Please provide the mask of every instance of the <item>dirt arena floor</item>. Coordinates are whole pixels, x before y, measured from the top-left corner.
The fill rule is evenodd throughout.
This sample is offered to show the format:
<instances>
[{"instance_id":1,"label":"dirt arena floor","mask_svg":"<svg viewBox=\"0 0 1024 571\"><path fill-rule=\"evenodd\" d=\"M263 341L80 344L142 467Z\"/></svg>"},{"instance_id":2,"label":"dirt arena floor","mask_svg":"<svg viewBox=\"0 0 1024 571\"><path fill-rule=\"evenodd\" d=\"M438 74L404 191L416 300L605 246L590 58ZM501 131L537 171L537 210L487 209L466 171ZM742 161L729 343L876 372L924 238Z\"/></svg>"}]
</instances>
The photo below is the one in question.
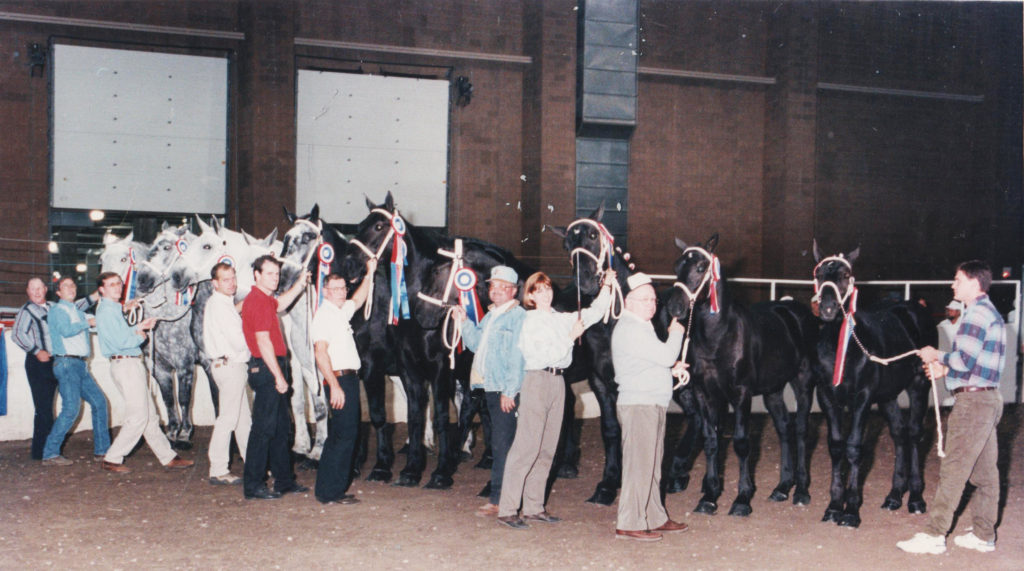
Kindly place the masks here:
<instances>
[{"instance_id":1,"label":"dirt arena floor","mask_svg":"<svg viewBox=\"0 0 1024 571\"><path fill-rule=\"evenodd\" d=\"M890 484L892 446L880 416L873 416L867 439L874 448L867 477L862 527L851 530L820 521L826 506L829 464L821 416L814 416L817 438L812 459L812 505L772 504L766 497L777 481L777 439L765 415L755 415L754 437L761 445L756 474L759 487L749 519L725 515L735 493L736 463L731 451L726 466L726 489L715 517L691 514L699 496L696 487L668 497L666 504L672 518L689 523L691 530L648 545L614 539L615 508L585 504L601 473L601 451L597 419L583 423L584 457L579 479L557 481L547 508L566 520L554 525L538 523L522 532L473 515L489 473L463 463L451 491L431 491L358 481L352 489L363 502L352 506L318 504L311 494L291 495L275 501L245 501L239 487L214 487L207 483L209 428L198 430L195 449L182 454L197 461L197 467L181 472L164 471L147 447L140 448L126 461L134 471L126 476L106 473L91 461L90 432L74 434L65 451L76 463L69 467L45 467L28 459L28 441L0 442L0 568L221 569L371 568L382 569L566 568L571 569L1024 569L1024 454L1020 454L1023 407L1008 407L1002 421L1000 462L1004 485L997 551L983 554L951 546L943 556L905 555L893 544L918 532L925 517L878 509ZM933 447L927 458L926 499L933 498L939 464ZM299 481L312 487L316 473L299 471ZM680 431L679 416L671 415L670 433ZM960 518L954 533L963 533L968 518ZM232 470L241 473L237 458Z\"/></svg>"}]
</instances>

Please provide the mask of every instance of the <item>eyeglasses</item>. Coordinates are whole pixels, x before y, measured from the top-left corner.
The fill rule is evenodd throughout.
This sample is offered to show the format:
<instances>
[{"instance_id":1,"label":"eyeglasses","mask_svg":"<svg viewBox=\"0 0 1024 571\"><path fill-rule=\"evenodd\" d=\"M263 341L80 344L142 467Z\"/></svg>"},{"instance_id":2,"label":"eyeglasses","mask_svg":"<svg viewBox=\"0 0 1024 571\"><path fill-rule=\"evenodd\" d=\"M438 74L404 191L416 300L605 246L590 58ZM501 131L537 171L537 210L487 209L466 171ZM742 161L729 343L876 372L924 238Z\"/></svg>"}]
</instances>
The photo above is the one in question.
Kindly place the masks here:
<instances>
[{"instance_id":1,"label":"eyeglasses","mask_svg":"<svg viewBox=\"0 0 1024 571\"><path fill-rule=\"evenodd\" d=\"M330 287L324 288L330 291L346 291L348 287L344 286L332 286L334 287Z\"/></svg>"},{"instance_id":2,"label":"eyeglasses","mask_svg":"<svg viewBox=\"0 0 1024 571\"><path fill-rule=\"evenodd\" d=\"M637 297L632 299L634 300L641 303L649 303L656 302L658 298L654 297Z\"/></svg>"},{"instance_id":3,"label":"eyeglasses","mask_svg":"<svg viewBox=\"0 0 1024 571\"><path fill-rule=\"evenodd\" d=\"M488 288L489 290L502 289L515 289L516 286L508 284L496 284L498 283L490 283Z\"/></svg>"}]
</instances>

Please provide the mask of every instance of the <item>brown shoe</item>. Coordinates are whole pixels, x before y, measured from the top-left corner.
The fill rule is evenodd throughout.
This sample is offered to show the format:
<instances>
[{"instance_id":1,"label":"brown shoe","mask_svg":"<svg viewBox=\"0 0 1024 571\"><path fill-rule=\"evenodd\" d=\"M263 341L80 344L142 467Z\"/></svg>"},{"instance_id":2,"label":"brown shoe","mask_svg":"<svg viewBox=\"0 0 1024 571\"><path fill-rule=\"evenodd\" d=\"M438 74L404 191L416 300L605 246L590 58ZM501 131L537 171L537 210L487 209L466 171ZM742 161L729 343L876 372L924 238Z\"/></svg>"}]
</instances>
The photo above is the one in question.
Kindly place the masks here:
<instances>
[{"instance_id":1,"label":"brown shoe","mask_svg":"<svg viewBox=\"0 0 1024 571\"><path fill-rule=\"evenodd\" d=\"M175 456L169 463L165 465L165 468L172 469L182 469L190 467L194 465L194 461L185 459Z\"/></svg>"},{"instance_id":2,"label":"brown shoe","mask_svg":"<svg viewBox=\"0 0 1024 571\"><path fill-rule=\"evenodd\" d=\"M651 531L658 532L668 533L675 532L683 532L688 529L688 525L684 523L672 521L674 520L669 519L666 523Z\"/></svg>"},{"instance_id":3,"label":"brown shoe","mask_svg":"<svg viewBox=\"0 0 1024 571\"><path fill-rule=\"evenodd\" d=\"M476 516L486 517L497 516L499 511L499 506L495 504L488 503L478 508L476 512Z\"/></svg>"},{"instance_id":4,"label":"brown shoe","mask_svg":"<svg viewBox=\"0 0 1024 571\"><path fill-rule=\"evenodd\" d=\"M101 468L104 470L116 473L127 473L131 472L131 469L123 464L119 464L103 460L101 463Z\"/></svg>"},{"instance_id":5,"label":"brown shoe","mask_svg":"<svg viewBox=\"0 0 1024 571\"><path fill-rule=\"evenodd\" d=\"M644 542L651 542L663 540L663 536L661 533L657 533L647 530L620 530L616 529L616 538L619 539L632 540Z\"/></svg>"}]
</instances>

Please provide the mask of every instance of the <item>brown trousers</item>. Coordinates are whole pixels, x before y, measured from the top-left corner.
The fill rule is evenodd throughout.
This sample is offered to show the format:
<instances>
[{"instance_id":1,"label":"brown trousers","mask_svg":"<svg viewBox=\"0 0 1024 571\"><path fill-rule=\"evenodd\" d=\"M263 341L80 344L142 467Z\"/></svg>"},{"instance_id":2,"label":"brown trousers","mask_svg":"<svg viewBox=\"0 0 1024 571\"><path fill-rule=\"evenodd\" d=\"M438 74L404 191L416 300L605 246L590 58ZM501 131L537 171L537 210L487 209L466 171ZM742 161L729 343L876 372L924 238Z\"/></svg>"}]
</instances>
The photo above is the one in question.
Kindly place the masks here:
<instances>
[{"instance_id":1,"label":"brown trousers","mask_svg":"<svg viewBox=\"0 0 1024 571\"><path fill-rule=\"evenodd\" d=\"M617 529L631 531L655 529L666 523L669 519L661 499L660 490L661 468L663 456L667 407L652 405L617 405L617 413L622 431L622 485L618 506Z\"/></svg>"}]
</instances>

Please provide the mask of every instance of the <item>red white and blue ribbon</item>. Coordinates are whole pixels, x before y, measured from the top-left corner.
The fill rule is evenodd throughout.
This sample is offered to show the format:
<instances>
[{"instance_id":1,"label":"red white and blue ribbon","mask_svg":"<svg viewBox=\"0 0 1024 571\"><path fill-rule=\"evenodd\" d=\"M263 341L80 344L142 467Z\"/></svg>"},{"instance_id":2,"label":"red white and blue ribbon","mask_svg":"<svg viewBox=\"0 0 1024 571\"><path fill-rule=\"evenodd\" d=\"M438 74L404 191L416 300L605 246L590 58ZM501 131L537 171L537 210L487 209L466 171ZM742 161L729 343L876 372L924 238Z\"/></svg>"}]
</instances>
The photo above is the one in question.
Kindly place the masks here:
<instances>
[{"instance_id":1,"label":"red white and blue ribbon","mask_svg":"<svg viewBox=\"0 0 1024 571\"><path fill-rule=\"evenodd\" d=\"M219 257L217 261L217 265L222 263L235 268L236 263L234 259L231 255L225 254Z\"/></svg>"},{"instance_id":2,"label":"red white and blue ribbon","mask_svg":"<svg viewBox=\"0 0 1024 571\"><path fill-rule=\"evenodd\" d=\"M188 248L188 241L183 237L178 239L175 243L175 247L179 256L184 255Z\"/></svg>"},{"instance_id":3,"label":"red white and blue ribbon","mask_svg":"<svg viewBox=\"0 0 1024 571\"><path fill-rule=\"evenodd\" d=\"M318 262L318 266L316 282L316 293L313 311L316 312L322 304L324 299L324 289L327 277L330 273L330 267L335 255L333 248L330 244L325 243L320 245L317 251Z\"/></svg>"},{"instance_id":4,"label":"red white and blue ribbon","mask_svg":"<svg viewBox=\"0 0 1024 571\"><path fill-rule=\"evenodd\" d=\"M457 271L454 278L454 283L459 292L459 298L461 307L465 310L467 318L475 324L479 324L484 315L483 308L479 298L476 293L477 277L474 271L470 268L464 268Z\"/></svg>"},{"instance_id":5,"label":"red white and blue ribbon","mask_svg":"<svg viewBox=\"0 0 1024 571\"><path fill-rule=\"evenodd\" d=\"M853 288L849 303L849 309L846 313L841 327L837 347L834 371L832 381L832 386L836 386L841 385L845 366L845 360L849 346L856 324L854 317L856 311L857 295L857 289Z\"/></svg>"},{"instance_id":6,"label":"red white and blue ribbon","mask_svg":"<svg viewBox=\"0 0 1024 571\"><path fill-rule=\"evenodd\" d=\"M185 290L175 292L175 304L179 306L183 306L191 304L196 286L192 286L188 286Z\"/></svg>"},{"instance_id":7,"label":"red white and blue ribbon","mask_svg":"<svg viewBox=\"0 0 1024 571\"><path fill-rule=\"evenodd\" d=\"M721 279L720 263L719 258L715 255L711 255L710 267L711 276L709 282L710 314L717 314L720 310L720 304L718 292L718 284Z\"/></svg>"},{"instance_id":8,"label":"red white and blue ribbon","mask_svg":"<svg viewBox=\"0 0 1024 571\"><path fill-rule=\"evenodd\" d=\"M135 298L137 291L137 274L135 254L133 249L129 247L128 254L128 267L123 278L124 285L122 293L122 303L129 302Z\"/></svg>"},{"instance_id":9,"label":"red white and blue ribbon","mask_svg":"<svg viewBox=\"0 0 1024 571\"><path fill-rule=\"evenodd\" d=\"M410 319L408 294L406 286L404 267L407 263L407 247L404 240L406 229L404 221L400 215L396 214L391 218L391 225L394 232L390 267L391 277L391 302L389 306L388 324L397 325L400 319Z\"/></svg>"}]
</instances>

